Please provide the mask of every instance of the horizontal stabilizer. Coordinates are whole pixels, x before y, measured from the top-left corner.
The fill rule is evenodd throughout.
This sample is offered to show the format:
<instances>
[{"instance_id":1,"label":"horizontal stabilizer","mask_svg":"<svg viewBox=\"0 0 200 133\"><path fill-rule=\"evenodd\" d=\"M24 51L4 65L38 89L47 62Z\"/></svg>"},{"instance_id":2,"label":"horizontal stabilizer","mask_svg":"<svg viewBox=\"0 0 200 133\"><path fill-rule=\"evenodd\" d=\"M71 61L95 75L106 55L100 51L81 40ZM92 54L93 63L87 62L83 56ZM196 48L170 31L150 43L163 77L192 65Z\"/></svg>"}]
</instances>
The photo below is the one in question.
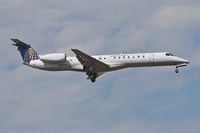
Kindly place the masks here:
<instances>
[{"instance_id":1,"label":"horizontal stabilizer","mask_svg":"<svg viewBox=\"0 0 200 133\"><path fill-rule=\"evenodd\" d=\"M16 44L13 44L13 45L26 48L27 46L27 44L17 39L10 39Z\"/></svg>"}]
</instances>

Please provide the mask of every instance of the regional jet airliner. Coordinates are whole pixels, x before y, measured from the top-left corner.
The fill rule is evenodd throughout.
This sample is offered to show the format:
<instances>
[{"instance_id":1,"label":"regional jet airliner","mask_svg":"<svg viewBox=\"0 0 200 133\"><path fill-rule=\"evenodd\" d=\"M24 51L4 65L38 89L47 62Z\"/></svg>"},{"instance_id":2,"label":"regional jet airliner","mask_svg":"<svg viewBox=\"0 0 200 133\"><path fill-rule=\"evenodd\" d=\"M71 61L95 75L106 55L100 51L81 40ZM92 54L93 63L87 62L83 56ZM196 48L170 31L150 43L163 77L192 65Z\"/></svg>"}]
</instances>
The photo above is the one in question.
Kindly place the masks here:
<instances>
[{"instance_id":1,"label":"regional jet airliner","mask_svg":"<svg viewBox=\"0 0 200 133\"><path fill-rule=\"evenodd\" d=\"M90 81L95 82L96 78L105 73L131 67L141 67L164 66L175 66L175 72L177 73L179 72L178 68L186 66L190 62L186 60L176 56L168 52L146 53L121 54L100 55L92 56L89 55L77 49L71 49L75 54L77 56L72 57L68 56L64 53L54 53L42 55L38 55L36 52L30 45L23 42L17 39L10 39L16 44L14 44L20 52L23 59L23 64L31 67L43 70L52 71L65 71L69 70L70 71L85 72L87 76L87 79L92 80Z\"/></svg>"}]
</instances>

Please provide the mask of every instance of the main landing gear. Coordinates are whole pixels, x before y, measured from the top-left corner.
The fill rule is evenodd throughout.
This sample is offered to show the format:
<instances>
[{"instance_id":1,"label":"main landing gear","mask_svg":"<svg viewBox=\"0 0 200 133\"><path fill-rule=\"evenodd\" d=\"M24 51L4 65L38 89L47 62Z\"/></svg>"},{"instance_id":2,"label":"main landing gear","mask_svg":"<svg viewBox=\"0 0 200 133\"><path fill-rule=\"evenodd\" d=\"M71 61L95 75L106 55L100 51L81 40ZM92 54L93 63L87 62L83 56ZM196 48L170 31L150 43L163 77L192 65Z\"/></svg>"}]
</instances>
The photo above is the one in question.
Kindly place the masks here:
<instances>
[{"instance_id":1,"label":"main landing gear","mask_svg":"<svg viewBox=\"0 0 200 133\"><path fill-rule=\"evenodd\" d=\"M95 82L96 80L97 79L93 77L92 79L91 77L91 82Z\"/></svg>"},{"instance_id":2,"label":"main landing gear","mask_svg":"<svg viewBox=\"0 0 200 133\"><path fill-rule=\"evenodd\" d=\"M89 67L89 66L84 65L83 68L86 72L87 71L86 75L88 75L87 79L91 80L91 82L95 82L97 77L97 73L95 72L95 68L92 66Z\"/></svg>"},{"instance_id":3,"label":"main landing gear","mask_svg":"<svg viewBox=\"0 0 200 133\"><path fill-rule=\"evenodd\" d=\"M86 75L88 75L88 78L86 78L91 80L91 82L95 82L97 77L97 73L87 72Z\"/></svg>"}]
</instances>

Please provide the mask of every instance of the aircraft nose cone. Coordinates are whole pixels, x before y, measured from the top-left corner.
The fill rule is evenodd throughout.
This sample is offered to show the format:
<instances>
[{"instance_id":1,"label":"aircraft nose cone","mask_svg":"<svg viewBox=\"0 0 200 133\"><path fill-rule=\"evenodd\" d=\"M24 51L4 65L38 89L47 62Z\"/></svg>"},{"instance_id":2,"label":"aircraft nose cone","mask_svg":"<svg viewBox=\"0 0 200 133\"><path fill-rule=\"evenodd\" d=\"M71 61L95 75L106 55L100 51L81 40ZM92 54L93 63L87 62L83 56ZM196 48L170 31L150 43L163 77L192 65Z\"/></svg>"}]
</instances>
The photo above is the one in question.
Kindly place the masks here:
<instances>
[{"instance_id":1,"label":"aircraft nose cone","mask_svg":"<svg viewBox=\"0 0 200 133\"><path fill-rule=\"evenodd\" d=\"M187 60L185 60L185 63L187 64L191 63Z\"/></svg>"},{"instance_id":2,"label":"aircraft nose cone","mask_svg":"<svg viewBox=\"0 0 200 133\"><path fill-rule=\"evenodd\" d=\"M180 62L183 63L189 64L190 62L187 60L180 58Z\"/></svg>"}]
</instances>

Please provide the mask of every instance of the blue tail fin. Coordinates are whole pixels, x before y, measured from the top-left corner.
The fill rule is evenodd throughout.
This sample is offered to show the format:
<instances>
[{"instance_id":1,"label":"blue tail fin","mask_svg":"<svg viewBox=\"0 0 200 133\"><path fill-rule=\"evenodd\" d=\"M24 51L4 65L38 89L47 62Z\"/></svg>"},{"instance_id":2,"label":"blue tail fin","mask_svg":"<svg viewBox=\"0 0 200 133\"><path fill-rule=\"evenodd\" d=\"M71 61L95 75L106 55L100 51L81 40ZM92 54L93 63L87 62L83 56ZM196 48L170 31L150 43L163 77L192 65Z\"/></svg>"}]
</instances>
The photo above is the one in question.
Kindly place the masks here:
<instances>
[{"instance_id":1,"label":"blue tail fin","mask_svg":"<svg viewBox=\"0 0 200 133\"><path fill-rule=\"evenodd\" d=\"M38 60L39 58L39 57L34 49L29 45L17 39L10 39L14 42L16 43L12 45L16 46L17 46L17 47L20 52L23 59L24 63L28 63L32 60Z\"/></svg>"}]
</instances>

